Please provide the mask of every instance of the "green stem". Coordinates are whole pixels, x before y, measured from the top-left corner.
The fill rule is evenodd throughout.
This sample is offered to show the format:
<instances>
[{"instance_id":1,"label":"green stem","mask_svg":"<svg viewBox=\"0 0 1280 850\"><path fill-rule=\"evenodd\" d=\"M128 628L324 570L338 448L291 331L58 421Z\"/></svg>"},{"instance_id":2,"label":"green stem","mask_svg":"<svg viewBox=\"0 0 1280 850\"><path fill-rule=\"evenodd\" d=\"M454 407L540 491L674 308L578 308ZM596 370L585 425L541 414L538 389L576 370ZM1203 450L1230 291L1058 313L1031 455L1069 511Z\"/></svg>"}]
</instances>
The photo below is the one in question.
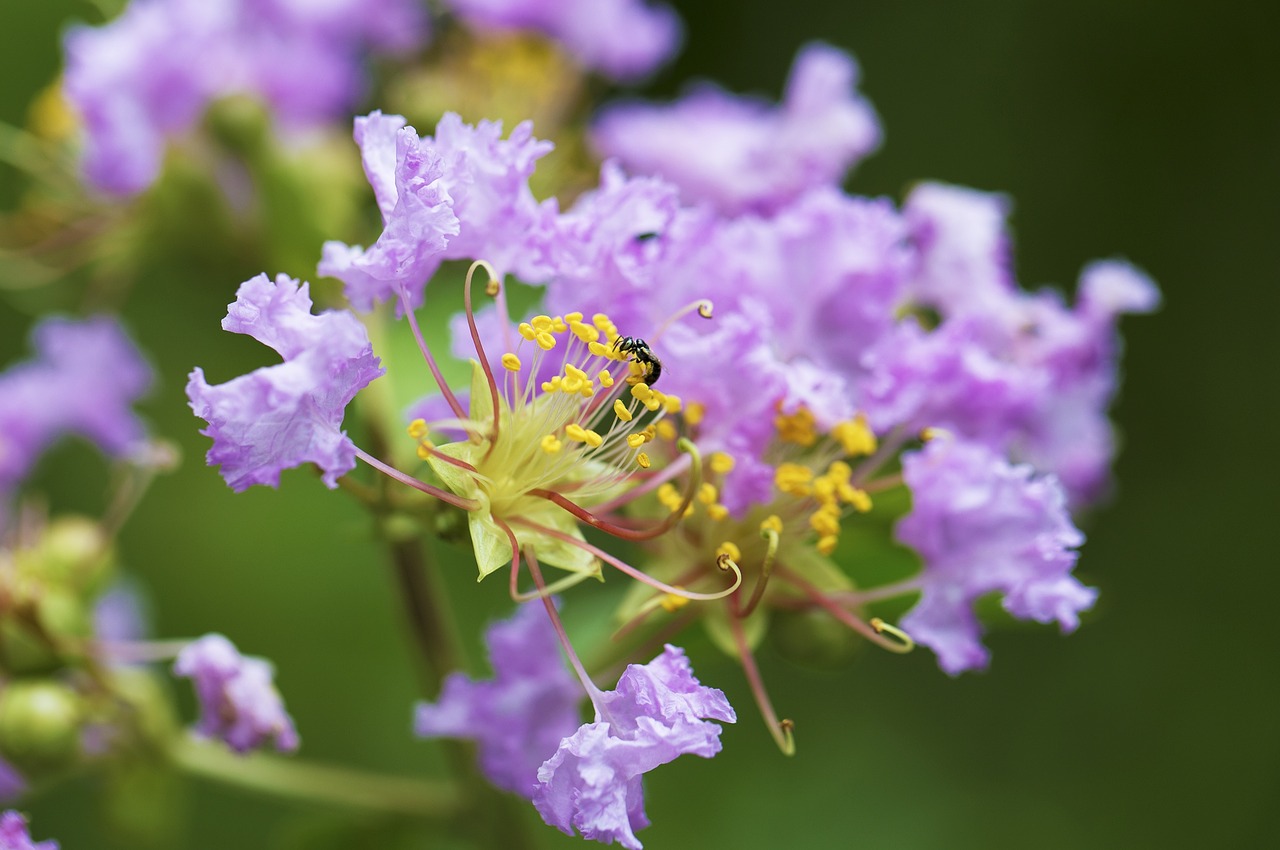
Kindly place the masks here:
<instances>
[{"instance_id":1,"label":"green stem","mask_svg":"<svg viewBox=\"0 0 1280 850\"><path fill-rule=\"evenodd\" d=\"M171 744L168 754L174 765L187 773L231 786L288 799L416 817L440 819L454 816L462 810L462 801L456 789L450 784L389 776L327 765L295 761L262 753L237 757L219 746L184 737Z\"/></svg>"}]
</instances>

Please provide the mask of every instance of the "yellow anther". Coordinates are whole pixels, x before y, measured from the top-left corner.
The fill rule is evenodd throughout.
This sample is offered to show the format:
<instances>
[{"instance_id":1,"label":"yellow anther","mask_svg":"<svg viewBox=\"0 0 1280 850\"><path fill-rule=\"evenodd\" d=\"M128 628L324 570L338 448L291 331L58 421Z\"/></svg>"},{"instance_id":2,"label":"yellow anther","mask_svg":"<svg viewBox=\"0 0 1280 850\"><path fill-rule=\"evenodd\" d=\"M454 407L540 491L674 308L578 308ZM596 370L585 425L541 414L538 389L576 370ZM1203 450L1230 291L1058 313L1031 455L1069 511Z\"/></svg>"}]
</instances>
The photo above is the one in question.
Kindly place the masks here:
<instances>
[{"instance_id":1,"label":"yellow anther","mask_svg":"<svg viewBox=\"0 0 1280 850\"><path fill-rule=\"evenodd\" d=\"M842 461L835 461L828 467L827 474L831 478L838 483L844 483L849 481L852 476L852 468L846 463Z\"/></svg>"},{"instance_id":2,"label":"yellow anther","mask_svg":"<svg viewBox=\"0 0 1280 850\"><path fill-rule=\"evenodd\" d=\"M657 489L655 494L661 504L670 510L673 510L680 505L682 498L680 492L671 483L665 483Z\"/></svg>"},{"instance_id":3,"label":"yellow anther","mask_svg":"<svg viewBox=\"0 0 1280 850\"><path fill-rule=\"evenodd\" d=\"M623 421L631 421L634 417L627 407L623 404L621 399L615 399L613 406L613 409L617 417Z\"/></svg>"},{"instance_id":4,"label":"yellow anther","mask_svg":"<svg viewBox=\"0 0 1280 850\"><path fill-rule=\"evenodd\" d=\"M684 408L684 416L689 425L694 426L699 425L705 414L705 406L697 402L692 402Z\"/></svg>"},{"instance_id":5,"label":"yellow anther","mask_svg":"<svg viewBox=\"0 0 1280 850\"><path fill-rule=\"evenodd\" d=\"M599 434L591 430L585 429L575 423L566 426L565 431L567 437L573 440L585 443L594 448L602 445L603 439Z\"/></svg>"},{"instance_id":6,"label":"yellow anther","mask_svg":"<svg viewBox=\"0 0 1280 850\"><path fill-rule=\"evenodd\" d=\"M933 427L924 427L920 433L920 439L924 442L928 442L937 438L949 436L950 432L945 429Z\"/></svg>"},{"instance_id":7,"label":"yellow anther","mask_svg":"<svg viewBox=\"0 0 1280 850\"><path fill-rule=\"evenodd\" d=\"M839 516L838 511L824 506L810 515L809 522L812 529L823 536L836 536L840 533Z\"/></svg>"},{"instance_id":8,"label":"yellow anther","mask_svg":"<svg viewBox=\"0 0 1280 850\"><path fill-rule=\"evenodd\" d=\"M592 318L592 322L594 326L603 332L607 332L609 328L614 327L614 324L605 313L595 313Z\"/></svg>"},{"instance_id":9,"label":"yellow anther","mask_svg":"<svg viewBox=\"0 0 1280 850\"><path fill-rule=\"evenodd\" d=\"M614 386L614 380L612 374L607 369L603 369L597 374L597 379L601 385L607 388Z\"/></svg>"},{"instance_id":10,"label":"yellow anther","mask_svg":"<svg viewBox=\"0 0 1280 850\"><path fill-rule=\"evenodd\" d=\"M644 434L646 441L652 441L655 437L657 430L656 426L651 423L644 428L642 433Z\"/></svg>"},{"instance_id":11,"label":"yellow anther","mask_svg":"<svg viewBox=\"0 0 1280 850\"><path fill-rule=\"evenodd\" d=\"M569 394L576 394L583 388L584 384L583 380L576 376L572 375L563 379L561 386L564 393Z\"/></svg>"},{"instance_id":12,"label":"yellow anther","mask_svg":"<svg viewBox=\"0 0 1280 850\"><path fill-rule=\"evenodd\" d=\"M712 504L716 502L718 497L718 492L714 485L705 482L700 485L697 495L697 500L703 504Z\"/></svg>"},{"instance_id":13,"label":"yellow anther","mask_svg":"<svg viewBox=\"0 0 1280 850\"><path fill-rule=\"evenodd\" d=\"M675 414L681 412L682 406L682 401L677 395L665 395L663 398L663 407L668 414Z\"/></svg>"},{"instance_id":14,"label":"yellow anther","mask_svg":"<svg viewBox=\"0 0 1280 850\"><path fill-rule=\"evenodd\" d=\"M716 556L726 555L737 562L742 560L742 555L738 546L731 541L724 541L716 550Z\"/></svg>"},{"instance_id":15,"label":"yellow anther","mask_svg":"<svg viewBox=\"0 0 1280 850\"><path fill-rule=\"evenodd\" d=\"M838 544L838 536L829 535L820 537L815 545L820 554L829 556L834 552Z\"/></svg>"},{"instance_id":16,"label":"yellow anther","mask_svg":"<svg viewBox=\"0 0 1280 850\"><path fill-rule=\"evenodd\" d=\"M812 493L815 498L821 502L826 503L835 503L836 497L837 483L828 476L824 475L814 479Z\"/></svg>"},{"instance_id":17,"label":"yellow anther","mask_svg":"<svg viewBox=\"0 0 1280 850\"><path fill-rule=\"evenodd\" d=\"M579 391L580 395L585 398L590 398L594 396L595 390L590 380L584 382L583 386Z\"/></svg>"},{"instance_id":18,"label":"yellow anther","mask_svg":"<svg viewBox=\"0 0 1280 850\"><path fill-rule=\"evenodd\" d=\"M735 459L729 454L722 452L713 452L709 458L709 466L712 471L722 475L731 472L735 465Z\"/></svg>"},{"instance_id":19,"label":"yellow anther","mask_svg":"<svg viewBox=\"0 0 1280 850\"><path fill-rule=\"evenodd\" d=\"M776 515L771 515L761 522L760 527L761 531L772 531L776 533L781 534L783 527L782 519Z\"/></svg>"},{"instance_id":20,"label":"yellow anther","mask_svg":"<svg viewBox=\"0 0 1280 850\"><path fill-rule=\"evenodd\" d=\"M644 401L652 396L653 392L648 385L641 382L631 385L631 393L637 400Z\"/></svg>"},{"instance_id":21,"label":"yellow anther","mask_svg":"<svg viewBox=\"0 0 1280 850\"><path fill-rule=\"evenodd\" d=\"M556 344L555 338L548 331L539 331L536 336L535 342L543 351L548 351L554 348Z\"/></svg>"},{"instance_id":22,"label":"yellow anther","mask_svg":"<svg viewBox=\"0 0 1280 850\"><path fill-rule=\"evenodd\" d=\"M872 508L872 501L869 495L865 491L858 489L854 489L847 500L854 510L861 513L868 513Z\"/></svg>"},{"instance_id":23,"label":"yellow anther","mask_svg":"<svg viewBox=\"0 0 1280 850\"><path fill-rule=\"evenodd\" d=\"M804 498L811 494L813 473L809 467L793 463L784 463L779 465L775 472L775 484L781 492Z\"/></svg>"},{"instance_id":24,"label":"yellow anther","mask_svg":"<svg viewBox=\"0 0 1280 850\"><path fill-rule=\"evenodd\" d=\"M656 435L660 438L668 441L676 439L677 435L677 431L673 423L665 420L656 423L655 429Z\"/></svg>"},{"instance_id":25,"label":"yellow anther","mask_svg":"<svg viewBox=\"0 0 1280 850\"><path fill-rule=\"evenodd\" d=\"M518 327L518 331L522 337L529 341L534 341L537 335L536 329L530 323L521 323Z\"/></svg>"},{"instance_id":26,"label":"yellow anther","mask_svg":"<svg viewBox=\"0 0 1280 850\"><path fill-rule=\"evenodd\" d=\"M554 376L550 382L543 382L541 385L542 390L546 393L555 393L559 391L562 383L562 378L559 376Z\"/></svg>"},{"instance_id":27,"label":"yellow anther","mask_svg":"<svg viewBox=\"0 0 1280 850\"><path fill-rule=\"evenodd\" d=\"M672 613L682 608L691 601L686 597L669 593L662 597L659 604L667 612ZM677 589L683 589L676 585Z\"/></svg>"},{"instance_id":28,"label":"yellow anther","mask_svg":"<svg viewBox=\"0 0 1280 850\"><path fill-rule=\"evenodd\" d=\"M597 341L600 335L598 330L591 326L578 321L574 321L569 324L570 329L582 342L590 344Z\"/></svg>"},{"instance_id":29,"label":"yellow anther","mask_svg":"<svg viewBox=\"0 0 1280 850\"><path fill-rule=\"evenodd\" d=\"M559 452L562 448L562 442L553 434L548 434L542 438L540 444L542 451L548 454L554 454Z\"/></svg>"},{"instance_id":30,"label":"yellow anther","mask_svg":"<svg viewBox=\"0 0 1280 850\"><path fill-rule=\"evenodd\" d=\"M816 430L814 418L807 408L801 406L792 414L779 413L775 418L774 423L779 437L782 441L797 444L805 447L813 445L816 441L818 435Z\"/></svg>"},{"instance_id":31,"label":"yellow anther","mask_svg":"<svg viewBox=\"0 0 1280 850\"><path fill-rule=\"evenodd\" d=\"M729 514L728 509L723 505L718 503L707 506L706 510L708 517L714 521L723 521Z\"/></svg>"},{"instance_id":32,"label":"yellow anther","mask_svg":"<svg viewBox=\"0 0 1280 850\"><path fill-rule=\"evenodd\" d=\"M577 322L581 322L583 318L583 314L579 311L575 311L564 314L563 319L567 322L572 323Z\"/></svg>"},{"instance_id":33,"label":"yellow anther","mask_svg":"<svg viewBox=\"0 0 1280 850\"><path fill-rule=\"evenodd\" d=\"M551 317L547 315L539 315L532 318L530 322L534 329L541 332L549 331L553 326L553 321Z\"/></svg>"},{"instance_id":34,"label":"yellow anther","mask_svg":"<svg viewBox=\"0 0 1280 850\"><path fill-rule=\"evenodd\" d=\"M588 345L588 349L591 354L598 357L611 358L609 347L599 342L590 342Z\"/></svg>"},{"instance_id":35,"label":"yellow anther","mask_svg":"<svg viewBox=\"0 0 1280 850\"><path fill-rule=\"evenodd\" d=\"M513 353L505 353L501 359L502 365L508 370L514 372L519 372L522 367L520 359Z\"/></svg>"},{"instance_id":36,"label":"yellow anther","mask_svg":"<svg viewBox=\"0 0 1280 850\"><path fill-rule=\"evenodd\" d=\"M565 364L565 373L567 377L572 377L581 380L587 380L588 378L587 374L582 370L570 364Z\"/></svg>"},{"instance_id":37,"label":"yellow anther","mask_svg":"<svg viewBox=\"0 0 1280 850\"><path fill-rule=\"evenodd\" d=\"M636 460L638 465L643 469L649 469L651 465L651 461L646 452L640 452L637 456Z\"/></svg>"},{"instance_id":38,"label":"yellow anther","mask_svg":"<svg viewBox=\"0 0 1280 850\"><path fill-rule=\"evenodd\" d=\"M408 435L415 439L420 438L428 433L428 427L426 421L420 417L411 421L407 429Z\"/></svg>"},{"instance_id":39,"label":"yellow anther","mask_svg":"<svg viewBox=\"0 0 1280 850\"><path fill-rule=\"evenodd\" d=\"M640 364L633 360L628 363L628 375L626 379L629 384L636 385L643 383L648 376L647 370Z\"/></svg>"},{"instance_id":40,"label":"yellow anther","mask_svg":"<svg viewBox=\"0 0 1280 850\"><path fill-rule=\"evenodd\" d=\"M651 395L643 401L644 405L650 412L655 412L662 408L662 403L656 395Z\"/></svg>"},{"instance_id":41,"label":"yellow anther","mask_svg":"<svg viewBox=\"0 0 1280 850\"><path fill-rule=\"evenodd\" d=\"M425 442L418 445L416 452L419 459L423 460L427 460L434 454L434 448L432 444L428 442Z\"/></svg>"},{"instance_id":42,"label":"yellow anther","mask_svg":"<svg viewBox=\"0 0 1280 850\"><path fill-rule=\"evenodd\" d=\"M564 319L559 316L557 316L552 319L552 324L550 330L554 333L564 333L567 329L567 325Z\"/></svg>"},{"instance_id":43,"label":"yellow anther","mask_svg":"<svg viewBox=\"0 0 1280 850\"><path fill-rule=\"evenodd\" d=\"M641 447L648 441L644 432L635 432L627 435L626 440L628 446L634 449Z\"/></svg>"},{"instance_id":44,"label":"yellow anther","mask_svg":"<svg viewBox=\"0 0 1280 850\"><path fill-rule=\"evenodd\" d=\"M848 457L874 454L877 447L877 441L874 433L870 428L864 415L858 414L854 419L838 423L831 431L831 436L838 441Z\"/></svg>"}]
</instances>

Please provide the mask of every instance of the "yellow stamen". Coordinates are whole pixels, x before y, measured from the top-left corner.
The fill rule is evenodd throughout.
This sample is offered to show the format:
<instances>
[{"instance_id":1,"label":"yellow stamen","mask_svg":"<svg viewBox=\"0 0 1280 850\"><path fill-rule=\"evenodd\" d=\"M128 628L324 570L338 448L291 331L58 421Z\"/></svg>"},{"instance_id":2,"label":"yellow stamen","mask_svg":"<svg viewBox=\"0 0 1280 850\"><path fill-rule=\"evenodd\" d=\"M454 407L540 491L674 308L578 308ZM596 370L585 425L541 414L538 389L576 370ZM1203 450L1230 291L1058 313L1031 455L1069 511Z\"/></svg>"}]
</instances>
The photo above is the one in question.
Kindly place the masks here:
<instances>
[{"instance_id":1,"label":"yellow stamen","mask_svg":"<svg viewBox=\"0 0 1280 850\"><path fill-rule=\"evenodd\" d=\"M594 328L579 321L569 323L570 330L583 342L588 344L597 341L600 335L599 331Z\"/></svg>"},{"instance_id":2,"label":"yellow stamen","mask_svg":"<svg viewBox=\"0 0 1280 850\"><path fill-rule=\"evenodd\" d=\"M410 423L407 429L408 435L414 439L418 439L424 436L428 433L428 427L425 419L417 418Z\"/></svg>"},{"instance_id":3,"label":"yellow stamen","mask_svg":"<svg viewBox=\"0 0 1280 850\"><path fill-rule=\"evenodd\" d=\"M665 483L657 489L655 494L661 504L670 510L673 510L679 506L682 501L682 496L675 486L669 483Z\"/></svg>"},{"instance_id":4,"label":"yellow stamen","mask_svg":"<svg viewBox=\"0 0 1280 850\"><path fill-rule=\"evenodd\" d=\"M566 436L571 439L579 442L583 442L594 448L602 445L603 439L599 434L591 430L585 429L576 423L570 423L565 429Z\"/></svg>"},{"instance_id":5,"label":"yellow stamen","mask_svg":"<svg viewBox=\"0 0 1280 850\"><path fill-rule=\"evenodd\" d=\"M612 374L606 369L602 369L597 376L597 379L601 385L607 388L614 386L614 380Z\"/></svg>"},{"instance_id":6,"label":"yellow stamen","mask_svg":"<svg viewBox=\"0 0 1280 850\"><path fill-rule=\"evenodd\" d=\"M781 518L776 515L771 515L761 522L760 527L761 531L772 531L780 535L784 527Z\"/></svg>"},{"instance_id":7,"label":"yellow stamen","mask_svg":"<svg viewBox=\"0 0 1280 850\"><path fill-rule=\"evenodd\" d=\"M732 455L722 452L713 452L709 459L709 465L712 471L722 475L731 472L735 466L736 462Z\"/></svg>"},{"instance_id":8,"label":"yellow stamen","mask_svg":"<svg viewBox=\"0 0 1280 850\"><path fill-rule=\"evenodd\" d=\"M518 331L523 338L529 341L533 341L536 339L537 333L536 329L529 323L521 323L518 327Z\"/></svg>"},{"instance_id":9,"label":"yellow stamen","mask_svg":"<svg viewBox=\"0 0 1280 850\"><path fill-rule=\"evenodd\" d=\"M829 556L834 552L838 545L838 536L824 536L819 538L816 544L816 548L821 555Z\"/></svg>"},{"instance_id":10,"label":"yellow stamen","mask_svg":"<svg viewBox=\"0 0 1280 850\"><path fill-rule=\"evenodd\" d=\"M779 490L785 493L799 497L807 497L812 491L812 484L813 472L809 467L794 463L783 463L778 466L775 473L775 483Z\"/></svg>"},{"instance_id":11,"label":"yellow stamen","mask_svg":"<svg viewBox=\"0 0 1280 850\"><path fill-rule=\"evenodd\" d=\"M417 448L416 453L420 460L428 460L434 452L434 448L432 444L428 442L422 442Z\"/></svg>"},{"instance_id":12,"label":"yellow stamen","mask_svg":"<svg viewBox=\"0 0 1280 850\"><path fill-rule=\"evenodd\" d=\"M840 531L838 510L825 506L810 515L809 521L812 528L822 536L837 536Z\"/></svg>"},{"instance_id":13,"label":"yellow stamen","mask_svg":"<svg viewBox=\"0 0 1280 850\"><path fill-rule=\"evenodd\" d=\"M873 507L871 498L865 491L858 489L853 489L847 500L854 510L861 513L868 513Z\"/></svg>"},{"instance_id":14,"label":"yellow stamen","mask_svg":"<svg viewBox=\"0 0 1280 850\"><path fill-rule=\"evenodd\" d=\"M737 545L731 541L724 541L716 550L716 556L726 555L735 561L742 561L742 556L741 551Z\"/></svg>"},{"instance_id":15,"label":"yellow stamen","mask_svg":"<svg viewBox=\"0 0 1280 850\"><path fill-rule=\"evenodd\" d=\"M686 597L668 593L661 598L660 604L663 609L670 613L673 613L688 604L690 600ZM677 585L673 585L678 589L684 589Z\"/></svg>"},{"instance_id":16,"label":"yellow stamen","mask_svg":"<svg viewBox=\"0 0 1280 850\"><path fill-rule=\"evenodd\" d=\"M708 517L714 521L723 521L729 514L728 509L723 505L718 503L707 506L706 510Z\"/></svg>"},{"instance_id":17,"label":"yellow stamen","mask_svg":"<svg viewBox=\"0 0 1280 850\"><path fill-rule=\"evenodd\" d=\"M505 353L501 359L502 365L508 370L514 372L519 372L522 367L520 359L513 353Z\"/></svg>"},{"instance_id":18,"label":"yellow stamen","mask_svg":"<svg viewBox=\"0 0 1280 850\"><path fill-rule=\"evenodd\" d=\"M663 399L663 405L667 414L675 414L681 412L682 406L682 401L677 395L665 395Z\"/></svg>"},{"instance_id":19,"label":"yellow stamen","mask_svg":"<svg viewBox=\"0 0 1280 850\"><path fill-rule=\"evenodd\" d=\"M684 408L685 419L689 425L694 426L698 425L702 421L705 414L705 406L697 402L692 402Z\"/></svg>"},{"instance_id":20,"label":"yellow stamen","mask_svg":"<svg viewBox=\"0 0 1280 850\"><path fill-rule=\"evenodd\" d=\"M715 503L718 497L718 493L714 485L705 482L700 485L697 495L697 500L703 504L709 505Z\"/></svg>"},{"instance_id":21,"label":"yellow stamen","mask_svg":"<svg viewBox=\"0 0 1280 850\"><path fill-rule=\"evenodd\" d=\"M548 434L542 438L540 444L542 451L548 454L554 454L559 452L562 448L562 442L553 434Z\"/></svg>"},{"instance_id":22,"label":"yellow stamen","mask_svg":"<svg viewBox=\"0 0 1280 850\"><path fill-rule=\"evenodd\" d=\"M626 436L626 442L630 448L636 449L642 446L649 441L644 432L634 432Z\"/></svg>"},{"instance_id":23,"label":"yellow stamen","mask_svg":"<svg viewBox=\"0 0 1280 850\"><path fill-rule=\"evenodd\" d=\"M617 417L623 421L631 421L634 417L627 407L623 404L621 399L615 399L613 409Z\"/></svg>"},{"instance_id":24,"label":"yellow stamen","mask_svg":"<svg viewBox=\"0 0 1280 850\"><path fill-rule=\"evenodd\" d=\"M637 455L636 462L643 469L649 469L651 465L651 461L647 453L641 452Z\"/></svg>"},{"instance_id":25,"label":"yellow stamen","mask_svg":"<svg viewBox=\"0 0 1280 850\"><path fill-rule=\"evenodd\" d=\"M875 434L870 428L864 415L859 413L853 420L838 423L831 431L831 436L838 441L847 455L853 457L872 454L876 451L877 445Z\"/></svg>"},{"instance_id":26,"label":"yellow stamen","mask_svg":"<svg viewBox=\"0 0 1280 850\"><path fill-rule=\"evenodd\" d=\"M662 420L656 424L656 433L658 437L664 440L674 440L677 436L677 431L675 427L670 421Z\"/></svg>"},{"instance_id":27,"label":"yellow stamen","mask_svg":"<svg viewBox=\"0 0 1280 850\"><path fill-rule=\"evenodd\" d=\"M547 315L539 315L531 318L530 323L535 330L542 332L551 330L553 325L553 321L551 317Z\"/></svg>"},{"instance_id":28,"label":"yellow stamen","mask_svg":"<svg viewBox=\"0 0 1280 850\"><path fill-rule=\"evenodd\" d=\"M816 442L818 434L816 429L814 417L807 408L801 406L792 414L779 413L775 418L774 423L780 440L793 443L805 447L811 446Z\"/></svg>"}]
</instances>

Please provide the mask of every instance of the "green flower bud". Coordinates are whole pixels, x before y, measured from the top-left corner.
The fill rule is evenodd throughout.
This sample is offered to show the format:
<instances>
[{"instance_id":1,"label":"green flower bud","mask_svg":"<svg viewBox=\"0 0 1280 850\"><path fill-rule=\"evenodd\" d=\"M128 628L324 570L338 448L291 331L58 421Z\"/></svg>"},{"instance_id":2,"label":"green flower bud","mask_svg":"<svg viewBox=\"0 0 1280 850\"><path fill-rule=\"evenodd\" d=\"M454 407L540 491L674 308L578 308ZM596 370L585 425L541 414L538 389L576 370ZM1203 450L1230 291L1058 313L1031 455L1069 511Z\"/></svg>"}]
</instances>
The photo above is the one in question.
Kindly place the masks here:
<instances>
[{"instance_id":1,"label":"green flower bud","mask_svg":"<svg viewBox=\"0 0 1280 850\"><path fill-rule=\"evenodd\" d=\"M37 777L41 774L65 768L79 755L82 711L82 700L76 692L64 684L48 680L19 680L8 682L0 694L0 753L25 775Z\"/></svg>"},{"instance_id":2,"label":"green flower bud","mask_svg":"<svg viewBox=\"0 0 1280 850\"><path fill-rule=\"evenodd\" d=\"M36 549L30 553L37 560L32 566L40 578L47 583L63 584L81 590L98 586L103 580L113 564L113 555L98 524L84 517L64 517L51 522L45 530Z\"/></svg>"}]
</instances>

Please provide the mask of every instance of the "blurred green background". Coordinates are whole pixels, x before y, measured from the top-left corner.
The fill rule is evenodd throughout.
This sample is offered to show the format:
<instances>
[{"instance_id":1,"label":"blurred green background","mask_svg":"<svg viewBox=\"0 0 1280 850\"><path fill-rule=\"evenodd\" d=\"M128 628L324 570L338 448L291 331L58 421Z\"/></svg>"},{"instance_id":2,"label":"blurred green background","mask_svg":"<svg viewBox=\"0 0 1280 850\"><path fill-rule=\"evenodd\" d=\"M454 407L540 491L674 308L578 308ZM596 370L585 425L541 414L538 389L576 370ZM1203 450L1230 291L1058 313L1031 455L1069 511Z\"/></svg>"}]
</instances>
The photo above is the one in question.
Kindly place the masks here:
<instances>
[{"instance_id":1,"label":"blurred green background","mask_svg":"<svg viewBox=\"0 0 1280 850\"><path fill-rule=\"evenodd\" d=\"M760 659L780 712L797 719L798 756L782 759L757 720L738 668L702 643L690 648L701 680L724 689L743 715L716 760L682 759L649 775L645 794L653 826L640 835L649 848L879 847L930 848L1265 846L1280 838L1271 807L1280 791L1280 732L1276 704L1279 667L1272 609L1280 589L1277 555L1263 543L1278 506L1273 331L1280 283L1280 81L1273 50L1280 23L1274 4L1153 3L1124 0L863 3L741 0L735 4L682 2L689 38L682 58L650 86L655 94L670 94L690 75L714 78L732 89L778 95L796 47L818 37L854 51L886 130L886 146L851 177L851 190L900 198L915 179L942 179L1012 195L1018 272L1024 285L1070 285L1086 260L1122 254L1148 270L1164 289L1164 310L1126 324L1125 388L1115 414L1124 433L1117 500L1089 519L1080 575L1103 590L1100 606L1085 628L1067 640L1050 629L1010 629L989 636L995 659L988 673L948 679L926 651L903 658L869 651L838 674L793 667L767 647ZM227 632L244 651L271 657L310 757L411 774L436 770L433 748L407 736L415 688L388 569L357 510L306 473L286 475L284 488L234 495L199 461L205 448L182 392L188 368L199 362L217 382L267 361L258 345L220 333L218 324L238 282L260 270L243 257L180 255L158 261L131 296L125 318L161 372L161 385L145 408L158 433L181 442L187 463L158 482L124 533L122 555L150 590L159 635ZM279 805L203 783L173 783L163 791L190 813L174 848L307 846L308 822L334 813ZM75 16L96 18L84 3L0 2L0 120L22 123L29 100L58 71L58 29ZM66 849L123 847L101 833L96 785L88 780L29 802L38 835L59 837ZM89 451L70 448L50 458L44 473L64 507L95 508L106 476ZM459 619L473 632L506 602L497 581L476 586L463 556L450 576ZM27 317L0 306L0 363L24 355ZM543 827L545 847L582 846Z\"/></svg>"}]
</instances>

